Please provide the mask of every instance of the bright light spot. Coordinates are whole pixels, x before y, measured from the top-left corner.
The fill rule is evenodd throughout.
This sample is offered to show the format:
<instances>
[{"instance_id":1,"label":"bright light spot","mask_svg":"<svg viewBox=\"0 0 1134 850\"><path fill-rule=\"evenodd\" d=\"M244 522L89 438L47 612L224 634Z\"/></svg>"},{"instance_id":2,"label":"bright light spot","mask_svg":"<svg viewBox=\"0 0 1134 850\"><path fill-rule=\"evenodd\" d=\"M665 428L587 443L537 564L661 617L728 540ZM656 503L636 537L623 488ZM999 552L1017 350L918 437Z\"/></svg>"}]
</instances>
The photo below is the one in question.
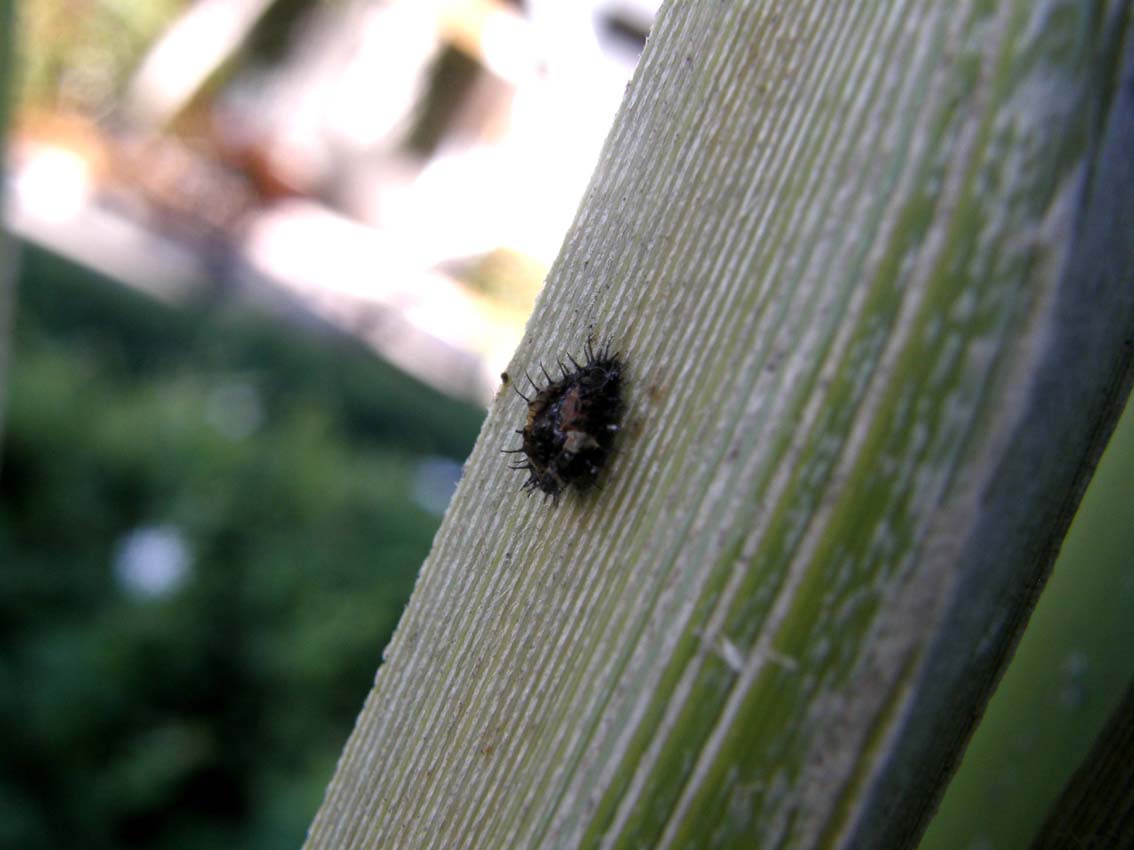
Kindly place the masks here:
<instances>
[{"instance_id":1,"label":"bright light spot","mask_svg":"<svg viewBox=\"0 0 1134 850\"><path fill-rule=\"evenodd\" d=\"M413 499L419 506L433 514L439 515L443 514L455 490L462 473L462 464L451 459L437 456L429 456L418 463L414 471L413 484Z\"/></svg>"},{"instance_id":2,"label":"bright light spot","mask_svg":"<svg viewBox=\"0 0 1134 850\"><path fill-rule=\"evenodd\" d=\"M528 20L518 15L510 14L494 14L486 17L481 35L482 58L488 68L506 81L522 81L530 77L539 62L539 53L533 42L533 32Z\"/></svg>"},{"instance_id":3,"label":"bright light spot","mask_svg":"<svg viewBox=\"0 0 1134 850\"><path fill-rule=\"evenodd\" d=\"M53 147L46 147L36 151L19 172L15 181L15 191L22 206L34 211L36 216L54 223L64 222L75 218L85 206L90 190L90 178L88 166L80 156L69 150Z\"/></svg>"},{"instance_id":4,"label":"bright light spot","mask_svg":"<svg viewBox=\"0 0 1134 850\"><path fill-rule=\"evenodd\" d=\"M354 148L369 148L398 129L415 107L418 90L417 72L436 47L432 10L426 4L399 3L379 5L357 25L351 59L332 90L322 92L317 104L321 119L325 119L339 140Z\"/></svg>"},{"instance_id":5,"label":"bright light spot","mask_svg":"<svg viewBox=\"0 0 1134 850\"><path fill-rule=\"evenodd\" d=\"M188 575L190 564L190 555L183 536L177 528L167 525L139 527L126 534L120 541L115 554L113 568L118 582L129 595L141 599L150 599L165 596L177 590L184 582Z\"/></svg>"}]
</instances>

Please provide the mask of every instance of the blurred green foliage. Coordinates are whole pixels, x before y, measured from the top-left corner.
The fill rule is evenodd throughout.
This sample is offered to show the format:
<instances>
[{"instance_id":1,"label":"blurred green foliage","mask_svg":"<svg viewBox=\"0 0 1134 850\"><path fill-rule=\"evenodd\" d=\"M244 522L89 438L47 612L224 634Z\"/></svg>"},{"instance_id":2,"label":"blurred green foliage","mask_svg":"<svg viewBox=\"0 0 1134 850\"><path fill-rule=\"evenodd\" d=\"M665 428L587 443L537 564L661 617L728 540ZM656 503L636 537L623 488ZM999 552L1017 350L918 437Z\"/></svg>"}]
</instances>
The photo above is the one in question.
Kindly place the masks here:
<instances>
[{"instance_id":1,"label":"blurred green foliage","mask_svg":"<svg viewBox=\"0 0 1134 850\"><path fill-rule=\"evenodd\" d=\"M17 17L21 99L24 106L59 106L79 109L90 114L99 114L110 106L149 47L185 6L184 0L38 0L20 4Z\"/></svg>"},{"instance_id":2,"label":"blurred green foliage","mask_svg":"<svg viewBox=\"0 0 1134 850\"><path fill-rule=\"evenodd\" d=\"M18 98L23 107L70 110L104 118L116 109L130 79L154 45L194 4L189 0L39 0L21 5L17 19L20 74ZM250 63L261 65L278 63L304 34L303 25L311 11L329 0L271 0L252 26L246 38L218 74L221 79L239 65Z\"/></svg>"},{"instance_id":3,"label":"blurred green foliage","mask_svg":"<svg viewBox=\"0 0 1134 850\"><path fill-rule=\"evenodd\" d=\"M268 322L207 309L177 310L148 301L34 249L24 254L12 363L10 404L0 470L0 802L0 846L28 848L147 846L153 848L298 847L439 521L409 499L417 464L429 456L465 457L484 413L442 397L379 362L355 344L284 331ZM130 531L153 525L176 530L187 546L189 566L185 583L165 594L133 595L116 577L115 554Z\"/></svg>"}]
</instances>

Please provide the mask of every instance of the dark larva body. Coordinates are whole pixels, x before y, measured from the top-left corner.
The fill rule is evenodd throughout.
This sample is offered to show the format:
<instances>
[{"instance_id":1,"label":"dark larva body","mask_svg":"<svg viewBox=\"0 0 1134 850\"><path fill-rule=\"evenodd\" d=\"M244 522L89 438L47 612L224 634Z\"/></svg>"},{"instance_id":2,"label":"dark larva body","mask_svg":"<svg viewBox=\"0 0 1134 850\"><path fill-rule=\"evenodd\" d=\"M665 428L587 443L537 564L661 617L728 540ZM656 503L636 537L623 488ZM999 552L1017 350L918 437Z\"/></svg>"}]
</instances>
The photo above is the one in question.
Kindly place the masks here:
<instances>
[{"instance_id":1,"label":"dark larva body","mask_svg":"<svg viewBox=\"0 0 1134 850\"><path fill-rule=\"evenodd\" d=\"M544 369L548 383L542 389L529 378L537 393L530 398L517 391L529 405L524 429L517 431L522 439L522 446L505 452L525 454L525 459L511 467L528 471L529 476L523 487L529 492L540 491L556 500L568 486L583 492L593 487L612 450L615 438L621 427L623 366L618 353L611 353L609 342L596 352L590 340L585 345L586 362L581 365L568 355L574 369L569 370L560 362L562 377L554 381Z\"/></svg>"}]
</instances>

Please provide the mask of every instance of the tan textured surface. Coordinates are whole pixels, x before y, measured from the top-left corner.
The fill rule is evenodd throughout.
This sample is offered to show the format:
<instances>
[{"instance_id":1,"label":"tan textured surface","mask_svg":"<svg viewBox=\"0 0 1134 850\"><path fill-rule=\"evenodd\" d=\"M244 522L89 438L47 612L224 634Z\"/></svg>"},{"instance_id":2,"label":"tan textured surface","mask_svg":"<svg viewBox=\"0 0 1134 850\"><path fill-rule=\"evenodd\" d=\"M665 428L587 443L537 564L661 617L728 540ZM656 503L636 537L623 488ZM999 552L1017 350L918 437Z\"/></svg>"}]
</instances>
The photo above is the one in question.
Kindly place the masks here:
<instances>
[{"instance_id":1,"label":"tan textured surface","mask_svg":"<svg viewBox=\"0 0 1134 850\"><path fill-rule=\"evenodd\" d=\"M926 2L670 3L663 11L510 373L580 351L587 334L612 335L627 359L627 431L596 495L551 506L524 497L498 448L514 445L524 405L510 393L498 396L310 835L307 848L635 848L901 846L916 825L1008 650L1128 380L1134 305L1129 279L1106 271L1132 259L1114 219L1132 211L1097 144L1115 104L1129 112L1116 84L1128 3ZM1072 237L1092 214L1103 217L1089 240Z\"/></svg>"}]
</instances>

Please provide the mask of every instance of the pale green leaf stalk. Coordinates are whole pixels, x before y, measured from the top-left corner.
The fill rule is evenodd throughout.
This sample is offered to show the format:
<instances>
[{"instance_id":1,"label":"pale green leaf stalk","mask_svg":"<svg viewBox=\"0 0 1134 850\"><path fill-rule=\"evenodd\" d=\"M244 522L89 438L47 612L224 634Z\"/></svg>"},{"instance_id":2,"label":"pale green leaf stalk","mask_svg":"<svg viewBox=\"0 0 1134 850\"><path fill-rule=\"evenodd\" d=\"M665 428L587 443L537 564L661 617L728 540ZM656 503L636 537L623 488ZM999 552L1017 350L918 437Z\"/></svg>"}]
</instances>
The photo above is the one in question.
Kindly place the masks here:
<instances>
[{"instance_id":1,"label":"pale green leaf stalk","mask_svg":"<svg viewBox=\"0 0 1134 850\"><path fill-rule=\"evenodd\" d=\"M499 449L516 445L525 405L509 391L498 395L309 835L308 850L355 848L619 848L902 848L914 845L1024 623L1129 387L1134 346L1134 172L1134 52L1129 1L771 2L672 2L665 5L509 373L516 377L582 348L587 335L613 339L626 358L626 426L600 492L552 505L524 496Z\"/></svg>"}]
</instances>

